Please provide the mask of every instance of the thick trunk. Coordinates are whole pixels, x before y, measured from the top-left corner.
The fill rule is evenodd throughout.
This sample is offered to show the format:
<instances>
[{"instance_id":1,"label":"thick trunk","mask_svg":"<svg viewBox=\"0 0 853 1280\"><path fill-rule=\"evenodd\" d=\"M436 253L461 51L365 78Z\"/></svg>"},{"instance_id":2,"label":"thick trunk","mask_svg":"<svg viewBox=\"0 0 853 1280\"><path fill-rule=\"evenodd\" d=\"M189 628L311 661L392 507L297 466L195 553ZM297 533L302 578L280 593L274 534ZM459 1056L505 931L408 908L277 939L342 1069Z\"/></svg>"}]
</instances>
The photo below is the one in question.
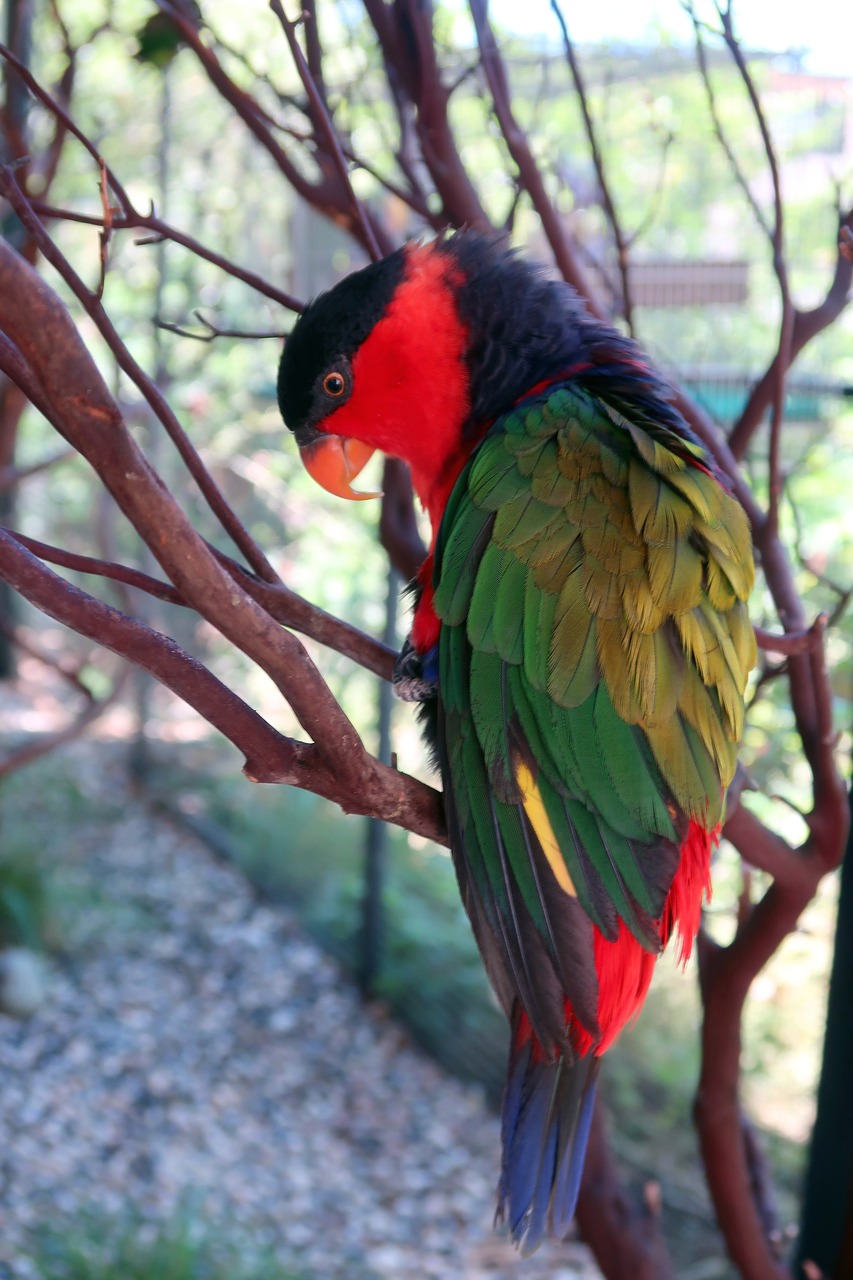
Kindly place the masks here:
<instances>
[{"instance_id":1,"label":"thick trunk","mask_svg":"<svg viewBox=\"0 0 853 1280\"><path fill-rule=\"evenodd\" d=\"M808 1277L804 1264L811 1260L829 1280L845 1280L853 1275L853 1089L849 1080L853 1056L853 898L853 835L850 836L842 871L834 956L829 993L823 1062L818 1094L817 1117L813 1134L805 1187L796 1277Z\"/></svg>"}]
</instances>

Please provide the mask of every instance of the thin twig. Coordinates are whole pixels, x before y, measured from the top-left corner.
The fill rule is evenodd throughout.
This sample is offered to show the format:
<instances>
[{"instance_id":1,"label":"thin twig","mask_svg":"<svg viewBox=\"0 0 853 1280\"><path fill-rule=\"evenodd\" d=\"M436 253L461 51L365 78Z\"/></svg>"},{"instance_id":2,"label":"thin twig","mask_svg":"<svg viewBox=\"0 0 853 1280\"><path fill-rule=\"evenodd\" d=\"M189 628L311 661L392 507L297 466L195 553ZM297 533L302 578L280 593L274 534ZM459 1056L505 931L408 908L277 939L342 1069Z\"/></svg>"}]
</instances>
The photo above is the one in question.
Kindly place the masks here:
<instances>
[{"instance_id":1,"label":"thin twig","mask_svg":"<svg viewBox=\"0 0 853 1280\"><path fill-rule=\"evenodd\" d=\"M99 234L100 262L100 270L98 283L95 293L96 300L102 303L108 265L108 253L113 227L113 219L114 211L109 199L108 187L105 164L102 158L99 162L99 188L103 213L103 225Z\"/></svg>"},{"instance_id":2,"label":"thin twig","mask_svg":"<svg viewBox=\"0 0 853 1280\"><path fill-rule=\"evenodd\" d=\"M268 122L251 93L238 86L224 69L213 48L201 38L200 30L169 0L155 0L160 10L172 19L187 45L193 52L214 87L244 123L255 139L267 152L280 172L297 193L339 225L343 225L369 251L361 222L355 215L349 195L349 184L342 185L337 169L326 167L317 181L311 181L300 166L294 163L274 136ZM370 222L371 237L380 241L382 252L388 252L392 247L381 227Z\"/></svg>"},{"instance_id":3,"label":"thin twig","mask_svg":"<svg viewBox=\"0 0 853 1280\"><path fill-rule=\"evenodd\" d=\"M87 135L77 126L67 111L36 79L25 65L4 45L0 43L0 55L13 65L30 90L62 124L63 128L77 139L94 160L105 184L113 191L121 211L120 218L114 211L109 215L114 230L132 228L148 229L175 242L239 279L288 309L301 312L302 303L271 285L261 277L240 268L229 260L202 245L195 239L164 222L156 216L153 209L146 215L136 210L126 190ZM105 228L107 216L93 217L56 208L37 200L29 200L30 206L39 216L77 221Z\"/></svg>"},{"instance_id":4,"label":"thin twig","mask_svg":"<svg viewBox=\"0 0 853 1280\"><path fill-rule=\"evenodd\" d=\"M388 192L410 208L429 225L440 231L444 225L442 219L430 211L421 189L405 188L383 174L371 163L354 151L343 139L339 139L342 153L348 163L366 173ZM306 131L284 123L264 112L272 127L303 145L315 145L314 135Z\"/></svg>"},{"instance_id":5,"label":"thin twig","mask_svg":"<svg viewBox=\"0 0 853 1280\"><path fill-rule=\"evenodd\" d=\"M768 239L772 239L772 230L755 198L722 122L718 109L716 95L711 79L705 43L701 33L705 24L699 20L693 0L685 0L682 5L693 23L697 63L705 91L709 113L717 141L727 160L736 184L747 202L760 229Z\"/></svg>"},{"instance_id":6,"label":"thin twig","mask_svg":"<svg viewBox=\"0 0 853 1280\"><path fill-rule=\"evenodd\" d=\"M254 340L275 339L281 340L287 337L287 332L275 330L251 331L219 327L205 317L199 309L194 309L193 316L204 326L205 332L201 333L194 332L172 322L166 321L155 315L154 323L160 329L204 343L212 343L216 338L223 337Z\"/></svg>"},{"instance_id":7,"label":"thin twig","mask_svg":"<svg viewBox=\"0 0 853 1280\"><path fill-rule=\"evenodd\" d=\"M0 761L0 778L5 777L54 751L61 746L80 737L84 731L114 705L124 691L132 668L126 663L122 663L108 692L103 697L89 701L78 714L66 727L44 735L10 750Z\"/></svg>"},{"instance_id":8,"label":"thin twig","mask_svg":"<svg viewBox=\"0 0 853 1280\"><path fill-rule=\"evenodd\" d=\"M153 234L148 238L135 240L137 244L153 244L167 240L177 244L231 276L245 283L255 291L288 310L300 313L304 307L302 301L280 289L255 273L247 270L160 218L154 211L144 214L132 207L128 210L112 216L112 232L139 229L151 230ZM104 225L102 217L51 205L32 198L29 205L39 218L68 221L100 228Z\"/></svg>"},{"instance_id":9,"label":"thin twig","mask_svg":"<svg viewBox=\"0 0 853 1280\"><path fill-rule=\"evenodd\" d=\"M559 0L550 0L550 6L556 17L561 30L566 56L574 84L590 152L597 177L603 205L616 247L618 268L621 283L623 315L630 334L634 334L633 308L629 267L628 241L625 236L610 188L609 181L590 108L584 80L574 46L569 33Z\"/></svg>"},{"instance_id":10,"label":"thin twig","mask_svg":"<svg viewBox=\"0 0 853 1280\"><path fill-rule=\"evenodd\" d=\"M356 222L361 229L363 241L372 259L376 261L383 256L378 244L372 224L352 185L351 176L327 107L297 38L295 26L286 16L280 0L269 0L269 6L281 24L299 75L308 96L312 118L322 134L329 154L343 186L349 197Z\"/></svg>"},{"instance_id":11,"label":"thin twig","mask_svg":"<svg viewBox=\"0 0 853 1280\"><path fill-rule=\"evenodd\" d=\"M26 197L4 166L0 166L0 190L8 200L45 257L58 272L96 325L120 367L136 385L173 441L190 473L213 513L256 572L269 581L277 581L277 575L260 548L244 527L225 499L162 393L133 357L98 299L85 285L66 258L60 252L31 208Z\"/></svg>"},{"instance_id":12,"label":"thin twig","mask_svg":"<svg viewBox=\"0 0 853 1280\"><path fill-rule=\"evenodd\" d=\"M770 533L775 533L778 526L778 511L782 488L780 465L781 433L784 418L786 377L792 358L792 344L794 325L794 310L790 294L784 244L784 212L779 165L770 131L757 90L733 27L731 0L724 6L717 0L716 7L722 22L723 36L746 89L760 133L771 176L773 192L773 217L772 232L769 236L771 242L773 267L779 287L782 314L775 366L774 387L768 456L768 507L765 522Z\"/></svg>"},{"instance_id":13,"label":"thin twig","mask_svg":"<svg viewBox=\"0 0 853 1280\"><path fill-rule=\"evenodd\" d=\"M94 693L81 677L77 664L73 666L45 650L37 641L26 635L21 627L13 625L0 615L0 634L24 654L52 670L71 685L89 704L96 701Z\"/></svg>"},{"instance_id":14,"label":"thin twig","mask_svg":"<svg viewBox=\"0 0 853 1280\"><path fill-rule=\"evenodd\" d=\"M520 178L540 219L558 268L566 281L572 284L585 299L591 311L599 318L605 318L601 306L573 248L557 210L548 194L540 170L532 153L527 137L515 118L506 73L488 17L488 0L470 0L470 7L477 35L483 69L487 79L495 113L508 150L518 169Z\"/></svg>"},{"instance_id":15,"label":"thin twig","mask_svg":"<svg viewBox=\"0 0 853 1280\"><path fill-rule=\"evenodd\" d=\"M9 466L0 468L0 493L4 492L17 487L24 481L36 475L40 474L76 457L76 451L68 449L63 449L35 463L24 466Z\"/></svg>"}]
</instances>

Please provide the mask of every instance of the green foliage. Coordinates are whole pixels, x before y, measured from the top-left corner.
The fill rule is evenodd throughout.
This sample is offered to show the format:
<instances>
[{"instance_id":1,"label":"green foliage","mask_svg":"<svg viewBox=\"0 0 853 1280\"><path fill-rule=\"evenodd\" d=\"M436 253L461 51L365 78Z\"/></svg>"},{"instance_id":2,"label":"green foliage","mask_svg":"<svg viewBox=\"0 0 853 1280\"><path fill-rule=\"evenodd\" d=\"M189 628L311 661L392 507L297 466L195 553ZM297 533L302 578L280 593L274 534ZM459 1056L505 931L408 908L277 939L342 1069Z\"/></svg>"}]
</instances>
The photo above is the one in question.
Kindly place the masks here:
<instances>
[{"instance_id":1,"label":"green foliage","mask_svg":"<svg viewBox=\"0 0 853 1280\"><path fill-rule=\"evenodd\" d=\"M184 1209L164 1224L147 1223L133 1216L111 1216L95 1210L72 1223L56 1223L38 1233L34 1251L32 1274L40 1280L310 1280L309 1274L284 1267L273 1257L251 1250L246 1243L211 1229Z\"/></svg>"},{"instance_id":2,"label":"green foliage","mask_svg":"<svg viewBox=\"0 0 853 1280\"><path fill-rule=\"evenodd\" d=\"M38 950L44 943L48 929L47 887L44 873L32 854L5 850L0 855L0 948L8 946L24 946Z\"/></svg>"},{"instance_id":3,"label":"green foliage","mask_svg":"<svg viewBox=\"0 0 853 1280\"><path fill-rule=\"evenodd\" d=\"M52 879L50 850L56 840L85 810L85 799L58 759L49 759L7 777L0 791L0 946L20 945L38 949L57 945L61 934L61 909Z\"/></svg>"},{"instance_id":4,"label":"green foliage","mask_svg":"<svg viewBox=\"0 0 853 1280\"><path fill-rule=\"evenodd\" d=\"M71 764L69 755L60 751L6 777L0 787L0 946L23 945L35 949L73 949L84 944L79 923L81 899L91 903L100 894L100 887L79 877L76 866L78 851L94 825L116 819L120 810L98 787L93 790L78 760Z\"/></svg>"},{"instance_id":5,"label":"green foliage","mask_svg":"<svg viewBox=\"0 0 853 1280\"><path fill-rule=\"evenodd\" d=\"M165 68L171 63L181 48L182 42L179 30L166 13L158 12L149 18L139 31L137 36L139 47L135 57L141 63L149 63L158 68ZM201 15L197 5L191 5L194 18L200 19Z\"/></svg>"}]
</instances>

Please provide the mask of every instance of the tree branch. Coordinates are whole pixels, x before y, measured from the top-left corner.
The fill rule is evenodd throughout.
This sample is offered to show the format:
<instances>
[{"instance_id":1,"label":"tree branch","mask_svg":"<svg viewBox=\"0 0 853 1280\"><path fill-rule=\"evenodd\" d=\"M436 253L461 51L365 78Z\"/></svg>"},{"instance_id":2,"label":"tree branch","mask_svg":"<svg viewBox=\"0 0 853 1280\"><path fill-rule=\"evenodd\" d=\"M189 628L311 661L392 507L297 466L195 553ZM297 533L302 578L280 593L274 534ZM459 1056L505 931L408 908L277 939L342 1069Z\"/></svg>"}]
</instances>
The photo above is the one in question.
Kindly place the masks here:
<instances>
[{"instance_id":1,"label":"tree branch","mask_svg":"<svg viewBox=\"0 0 853 1280\"><path fill-rule=\"evenodd\" d=\"M414 173L415 157L408 158L405 145L409 135L407 115L411 109L422 162L426 165L442 203L443 223L458 227L467 225L486 232L491 227L475 187L459 154L448 118L449 92L442 80L432 32L432 0L400 0L392 6L382 0L365 0L365 7L379 40L389 81L401 121L401 148L397 155L407 174Z\"/></svg>"},{"instance_id":2,"label":"tree branch","mask_svg":"<svg viewBox=\"0 0 853 1280\"><path fill-rule=\"evenodd\" d=\"M0 324L25 357L50 402L62 405L61 431L88 460L186 601L267 672L288 700L301 723L351 789L364 788L368 795L375 781L375 762L366 754L358 736L298 640L278 626L217 562L184 514L142 456L61 303L36 274L7 246L0 242Z\"/></svg>"},{"instance_id":3,"label":"tree branch","mask_svg":"<svg viewBox=\"0 0 853 1280\"><path fill-rule=\"evenodd\" d=\"M160 390L132 356L112 323L100 299L88 289L67 260L58 250L31 208L7 167L0 165L0 191L16 211L43 255L59 273L98 328L120 367L137 386L168 433L203 496L217 519L259 575L269 581L277 581L277 576L265 556L231 509L204 465L198 453ZM16 327L23 337L27 330L19 314Z\"/></svg>"},{"instance_id":4,"label":"tree branch","mask_svg":"<svg viewBox=\"0 0 853 1280\"><path fill-rule=\"evenodd\" d=\"M488 0L470 0L470 7L477 34L483 68L488 82L496 116L509 152L518 169L521 180L539 216L558 268L566 281L574 286L586 301L591 312L599 318L607 318L576 253L571 246L564 227L548 194L540 171L531 151L526 135L517 122L511 106L511 98L504 67L488 18Z\"/></svg>"},{"instance_id":5,"label":"tree branch","mask_svg":"<svg viewBox=\"0 0 853 1280\"><path fill-rule=\"evenodd\" d=\"M358 237L365 246L372 260L376 261L382 256L373 227L361 202L354 191L349 171L341 149L340 143L326 104L296 37L295 25L287 19L280 0L269 0L270 7L283 29L298 73L308 96L309 114L314 123L315 137L319 133L343 188L347 195L358 230Z\"/></svg>"},{"instance_id":6,"label":"tree branch","mask_svg":"<svg viewBox=\"0 0 853 1280\"><path fill-rule=\"evenodd\" d=\"M207 544L210 552L243 589L279 623L295 629L348 658L384 680L391 680L396 654L379 641L304 600L282 583L270 584L256 578L227 556ZM131 567L67 551L7 529L8 533L39 558L75 571L99 576L143 591L150 596L181 607L189 607L188 603L174 586Z\"/></svg>"},{"instance_id":7,"label":"tree branch","mask_svg":"<svg viewBox=\"0 0 853 1280\"><path fill-rule=\"evenodd\" d=\"M602 154L599 145L580 66L573 43L570 38L565 18L558 0L549 0L560 27L567 60L575 87L592 160L598 180L604 210L614 238L622 293L622 311L629 333L634 334L633 308L629 269L629 245L622 228L612 195Z\"/></svg>"},{"instance_id":8,"label":"tree branch","mask_svg":"<svg viewBox=\"0 0 853 1280\"><path fill-rule=\"evenodd\" d=\"M843 250L843 232L853 232L853 207L846 214L840 215L838 249L833 277L824 299L818 306L806 311L795 309L794 313L788 361L790 366L806 346L835 322L848 304L853 276L853 256L848 256ZM743 457L772 400L776 385L780 356L778 351L768 368L756 384L738 420L730 431L729 444L733 457L739 460Z\"/></svg>"},{"instance_id":9,"label":"tree branch","mask_svg":"<svg viewBox=\"0 0 853 1280\"><path fill-rule=\"evenodd\" d=\"M283 736L174 641L68 583L56 575L6 531L0 530L0 577L44 613L142 668L191 706L245 755L244 771L251 781L295 785L338 803L345 812L383 818L440 843L447 843L440 793L412 778L374 761L375 781L369 791L350 786L337 761L329 762L319 747Z\"/></svg>"},{"instance_id":10,"label":"tree branch","mask_svg":"<svg viewBox=\"0 0 853 1280\"><path fill-rule=\"evenodd\" d=\"M615 1160L607 1139L603 1107L599 1095L595 1103L577 1209L577 1220L581 1238L590 1246L604 1275L611 1278L628 1277L632 1280L674 1280L674 1269L660 1230L660 1209L650 1195L641 1206L634 1202L622 1186Z\"/></svg>"},{"instance_id":11,"label":"tree branch","mask_svg":"<svg viewBox=\"0 0 853 1280\"><path fill-rule=\"evenodd\" d=\"M0 778L5 777L64 745L78 738L117 701L125 689L131 668L123 663L107 694L96 700L90 697L80 712L63 728L41 736L7 752L0 760ZM3 570L2 560L0 560L0 576ZM38 655L41 661L46 661L43 655Z\"/></svg>"}]
</instances>

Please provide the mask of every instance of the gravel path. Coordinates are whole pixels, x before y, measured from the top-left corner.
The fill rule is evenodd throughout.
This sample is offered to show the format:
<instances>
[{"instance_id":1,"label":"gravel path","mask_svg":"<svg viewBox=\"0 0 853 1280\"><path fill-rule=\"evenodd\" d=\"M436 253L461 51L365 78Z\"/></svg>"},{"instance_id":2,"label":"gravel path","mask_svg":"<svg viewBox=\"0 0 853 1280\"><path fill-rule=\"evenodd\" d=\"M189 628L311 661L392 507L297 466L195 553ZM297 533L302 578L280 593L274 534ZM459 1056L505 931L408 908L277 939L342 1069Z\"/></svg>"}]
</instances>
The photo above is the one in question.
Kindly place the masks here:
<instances>
[{"instance_id":1,"label":"gravel path","mask_svg":"<svg viewBox=\"0 0 853 1280\"><path fill-rule=\"evenodd\" d=\"M503 1280L592 1280L598 1274L580 1245L550 1248L522 1262L491 1229L498 1158L498 1124L478 1092L451 1079L412 1045L404 1032L378 1009L366 1008L334 963L314 946L287 913L258 903L239 876L191 838L122 792L121 776L108 770L90 785L122 802L118 823L93 822L76 831L69 874L81 885L75 947L51 969L48 999L35 1016L20 1024L0 1015L0 1279L26 1280L37 1275L26 1239L33 1227L73 1219L90 1205L119 1213L130 1204L149 1220L167 1219L188 1197L205 1222L226 1224L308 1276L331 1280ZM83 748L87 777L105 767L106 748Z\"/></svg>"}]
</instances>

